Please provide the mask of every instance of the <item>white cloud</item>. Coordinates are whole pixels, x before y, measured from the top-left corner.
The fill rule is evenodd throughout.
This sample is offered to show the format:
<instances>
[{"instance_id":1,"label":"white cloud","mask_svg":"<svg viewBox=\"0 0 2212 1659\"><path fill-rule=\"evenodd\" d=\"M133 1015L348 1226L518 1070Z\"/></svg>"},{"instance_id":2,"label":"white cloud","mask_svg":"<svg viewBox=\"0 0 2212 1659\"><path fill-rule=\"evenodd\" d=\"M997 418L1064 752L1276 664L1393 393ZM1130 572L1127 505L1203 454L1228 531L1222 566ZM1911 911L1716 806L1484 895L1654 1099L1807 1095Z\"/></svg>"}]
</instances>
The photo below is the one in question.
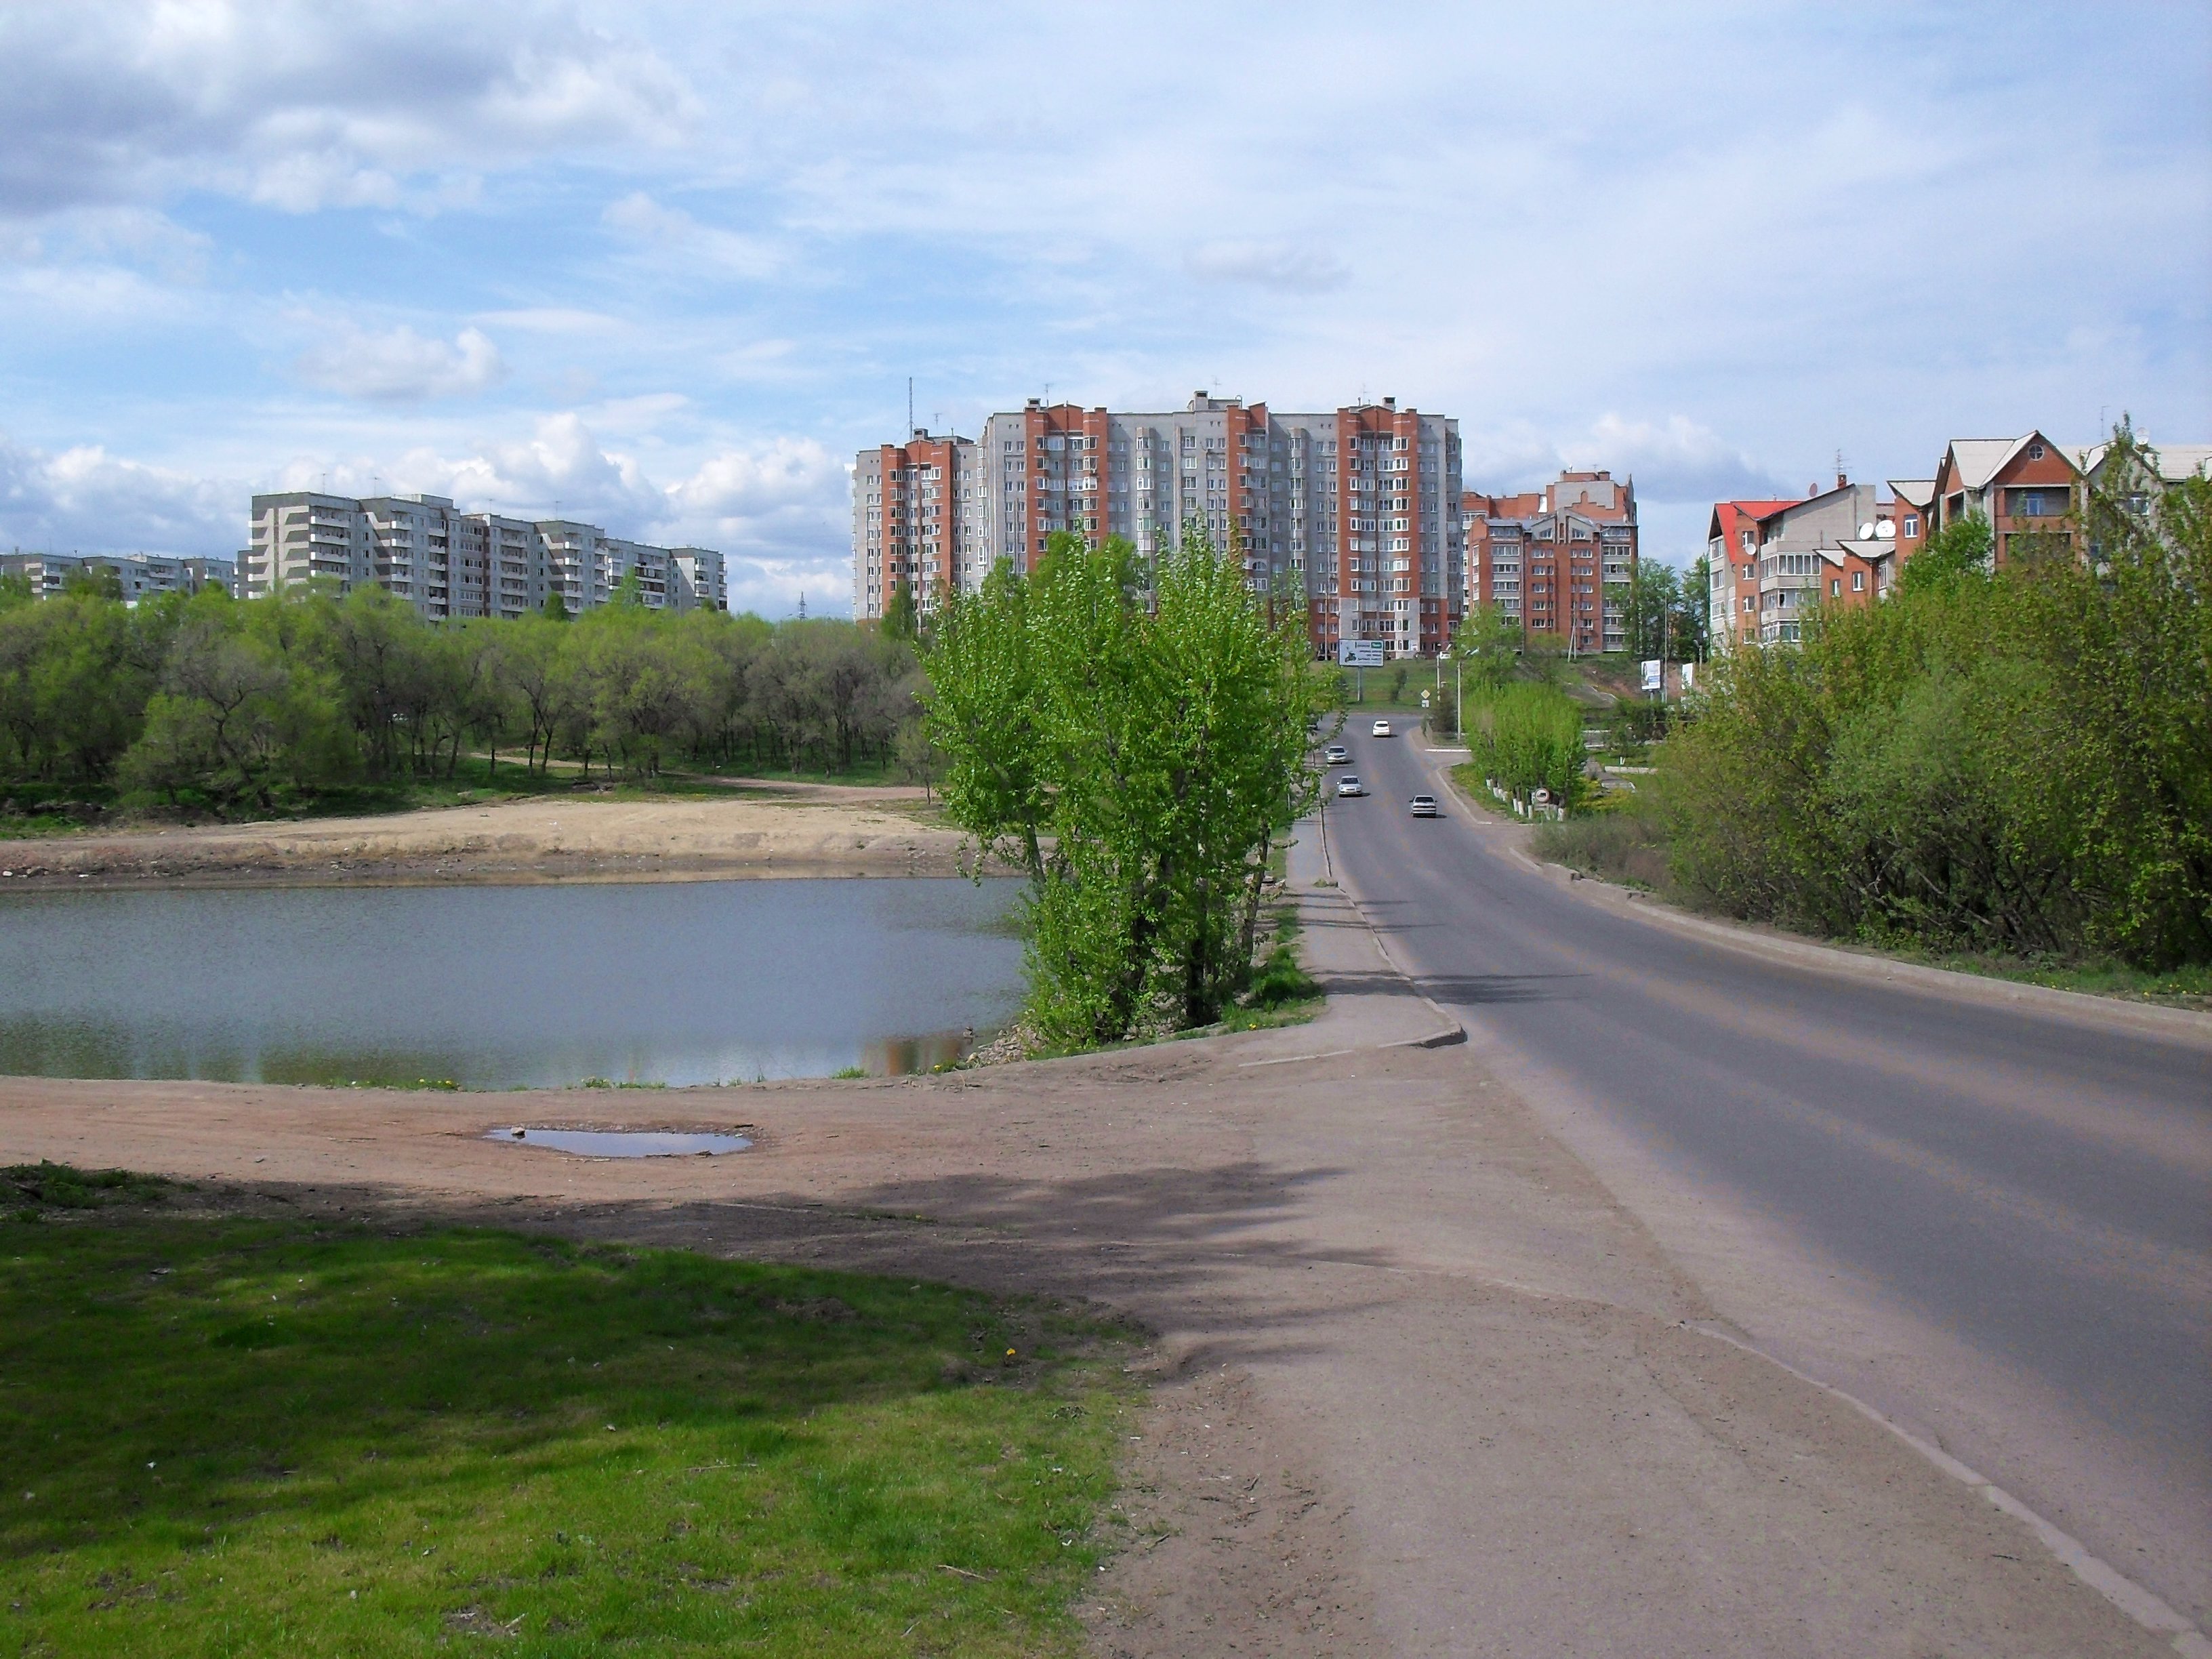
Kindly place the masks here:
<instances>
[{"instance_id":1,"label":"white cloud","mask_svg":"<svg viewBox=\"0 0 2212 1659\"><path fill-rule=\"evenodd\" d=\"M462 329L452 342L427 337L404 325L377 334L342 324L331 325L326 337L308 347L296 361L297 372L309 383L350 397L374 402L406 403L481 392L504 379L507 370L495 343L474 326Z\"/></svg>"},{"instance_id":2,"label":"white cloud","mask_svg":"<svg viewBox=\"0 0 2212 1659\"><path fill-rule=\"evenodd\" d=\"M79 447L52 455L0 437L0 544L11 548L57 551L143 551L225 556L234 551L244 526L243 496L235 487L113 457L98 447Z\"/></svg>"},{"instance_id":3,"label":"white cloud","mask_svg":"<svg viewBox=\"0 0 2212 1659\"><path fill-rule=\"evenodd\" d=\"M1337 255L1323 248L1279 241L1232 240L1210 241L1185 255L1185 268L1192 276L1206 280L1241 283L1285 293L1318 293L1341 287L1350 279L1350 269Z\"/></svg>"},{"instance_id":4,"label":"white cloud","mask_svg":"<svg viewBox=\"0 0 2212 1659\"><path fill-rule=\"evenodd\" d=\"M633 38L583 25L567 5L523 3L481 10L418 1L335 8L304 1L73 0L69 5L9 7L0 13L0 55L10 64L10 143L0 154L0 214L38 216L83 204L146 200L185 188L214 189L301 213L325 206L432 203L447 188L440 176L509 166L549 151L606 153L671 143L690 131L699 106L688 84L664 58Z\"/></svg>"},{"instance_id":5,"label":"white cloud","mask_svg":"<svg viewBox=\"0 0 2212 1659\"><path fill-rule=\"evenodd\" d=\"M694 264L749 279L773 275L783 262L783 254L775 243L758 237L703 225L687 211L666 207L643 192L635 192L610 204L603 212L603 223L664 257L673 256Z\"/></svg>"}]
</instances>

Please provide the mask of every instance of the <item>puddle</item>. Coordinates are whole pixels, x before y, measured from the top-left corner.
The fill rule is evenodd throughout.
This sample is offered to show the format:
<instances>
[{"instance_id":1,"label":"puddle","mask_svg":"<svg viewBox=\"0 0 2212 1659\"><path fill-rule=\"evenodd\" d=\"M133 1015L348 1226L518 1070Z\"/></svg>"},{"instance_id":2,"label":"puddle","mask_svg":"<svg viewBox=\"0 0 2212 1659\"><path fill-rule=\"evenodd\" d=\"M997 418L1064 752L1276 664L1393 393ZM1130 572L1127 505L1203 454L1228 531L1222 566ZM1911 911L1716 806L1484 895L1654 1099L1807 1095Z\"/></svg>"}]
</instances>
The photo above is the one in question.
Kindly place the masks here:
<instances>
[{"instance_id":1,"label":"puddle","mask_svg":"<svg viewBox=\"0 0 2212 1659\"><path fill-rule=\"evenodd\" d=\"M746 1136L732 1133L650 1131L596 1131L522 1127L489 1130L484 1139L599 1158L631 1158L714 1155L738 1152L749 1149L753 1142Z\"/></svg>"}]
</instances>

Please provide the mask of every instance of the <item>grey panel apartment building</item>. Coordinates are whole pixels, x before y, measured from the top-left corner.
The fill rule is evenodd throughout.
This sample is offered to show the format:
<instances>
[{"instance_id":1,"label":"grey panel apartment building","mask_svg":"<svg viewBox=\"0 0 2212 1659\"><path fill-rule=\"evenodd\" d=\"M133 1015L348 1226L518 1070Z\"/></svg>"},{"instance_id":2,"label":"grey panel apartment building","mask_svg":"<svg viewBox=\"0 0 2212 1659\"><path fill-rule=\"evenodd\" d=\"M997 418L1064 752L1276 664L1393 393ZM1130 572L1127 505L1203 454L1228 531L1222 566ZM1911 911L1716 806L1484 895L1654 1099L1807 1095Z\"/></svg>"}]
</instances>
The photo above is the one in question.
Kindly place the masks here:
<instances>
[{"instance_id":1,"label":"grey panel apartment building","mask_svg":"<svg viewBox=\"0 0 2212 1659\"><path fill-rule=\"evenodd\" d=\"M44 599L64 591L70 577L88 570L112 574L125 604L135 605L143 599L175 592L193 592L211 586L236 595L236 564L232 561L197 556L176 556L137 553L125 555L27 553L17 551L0 556L0 576L21 576L30 583L33 598Z\"/></svg>"},{"instance_id":2,"label":"grey panel apartment building","mask_svg":"<svg viewBox=\"0 0 2212 1659\"><path fill-rule=\"evenodd\" d=\"M1460 442L1456 420L1397 407L1395 398L1319 413L1285 413L1200 392L1182 410L1145 414L1041 403L988 417L978 440L923 432L856 454L853 479L854 614L879 617L892 591L905 585L926 610L949 591L972 591L1000 558L1025 571L1054 532L1071 531L1095 543L1117 534L1148 554L1174 544L1184 523L1201 523L1215 544L1238 550L1255 587L1291 586L1304 596L1315 650L1326 655L1340 639L1378 640L1390 655L1435 653L1458 620L1465 582L1461 524Z\"/></svg>"},{"instance_id":3,"label":"grey panel apartment building","mask_svg":"<svg viewBox=\"0 0 2212 1659\"><path fill-rule=\"evenodd\" d=\"M597 526L562 520L537 521L458 511L449 499L425 495L353 498L297 490L252 497L249 547L240 556L239 579L243 597L258 597L315 578L334 581L342 591L374 583L406 599L426 617L520 617L556 593L572 613L605 605L633 571L650 609L728 609L723 555L708 549L659 547L613 537Z\"/></svg>"}]
</instances>

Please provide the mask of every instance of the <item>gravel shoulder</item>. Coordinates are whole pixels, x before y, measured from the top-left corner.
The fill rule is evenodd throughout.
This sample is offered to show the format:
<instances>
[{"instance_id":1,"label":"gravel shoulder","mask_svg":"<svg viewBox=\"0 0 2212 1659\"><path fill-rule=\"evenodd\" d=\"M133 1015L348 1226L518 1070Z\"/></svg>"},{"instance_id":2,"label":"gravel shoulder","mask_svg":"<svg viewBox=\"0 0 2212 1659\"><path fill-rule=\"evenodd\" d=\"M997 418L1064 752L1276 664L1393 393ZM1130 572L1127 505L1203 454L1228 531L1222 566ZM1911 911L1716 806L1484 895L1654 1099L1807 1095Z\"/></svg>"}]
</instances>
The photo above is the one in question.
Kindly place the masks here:
<instances>
[{"instance_id":1,"label":"gravel shoulder","mask_svg":"<svg viewBox=\"0 0 2212 1659\"><path fill-rule=\"evenodd\" d=\"M1097 1652L1120 1659L1230 1654L2144 1654L2172 1651L2075 1578L2030 1532L1842 1402L1727 1341L1702 1291L1465 1042L1440 1042L1436 1011L1394 971L1341 892L1310 889L1308 949L1332 1001L1311 1025L936 1077L664 1091L453 1095L0 1078L0 1163L46 1158L186 1176L222 1203L383 1218L458 1219L1087 1297L1143 1322L1154 1389L1120 1499L1138 1534L1085 1607ZM586 1161L484 1136L511 1123L747 1128L756 1150L716 1160Z\"/></svg>"},{"instance_id":2,"label":"gravel shoulder","mask_svg":"<svg viewBox=\"0 0 2212 1659\"><path fill-rule=\"evenodd\" d=\"M262 884L289 881L349 883L593 879L710 879L741 877L836 875L950 875L963 872L963 836L927 819L905 792L802 787L717 798L617 800L537 798L369 817L204 826L0 842L7 885Z\"/></svg>"}]
</instances>

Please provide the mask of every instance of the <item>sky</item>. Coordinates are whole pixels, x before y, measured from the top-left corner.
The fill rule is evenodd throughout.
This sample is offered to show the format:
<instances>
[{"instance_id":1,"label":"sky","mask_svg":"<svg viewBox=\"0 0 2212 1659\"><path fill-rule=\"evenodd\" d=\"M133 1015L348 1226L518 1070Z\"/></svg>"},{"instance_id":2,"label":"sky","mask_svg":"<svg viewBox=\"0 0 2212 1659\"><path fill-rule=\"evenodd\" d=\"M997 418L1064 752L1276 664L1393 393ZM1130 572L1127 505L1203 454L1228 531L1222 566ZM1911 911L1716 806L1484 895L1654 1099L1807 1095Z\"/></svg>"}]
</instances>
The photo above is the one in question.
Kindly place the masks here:
<instances>
[{"instance_id":1,"label":"sky","mask_svg":"<svg viewBox=\"0 0 2212 1659\"><path fill-rule=\"evenodd\" d=\"M902 435L909 376L919 423L965 432L1032 395L1129 410L1180 408L1194 388L1307 410L1383 396L1460 421L1468 489L1527 489L1570 465L1635 477L1647 557L1692 558L1715 498L1798 493L1843 465L1856 479L1927 476L1948 438L2043 432L2086 443L2125 413L2155 442L2212 441L2212 5L1443 4L791 5L11 0L0 22L0 548L233 554L255 490L426 491L511 514L587 519L632 538L722 549L736 608L835 614L850 606L848 471L854 450Z\"/></svg>"}]
</instances>

